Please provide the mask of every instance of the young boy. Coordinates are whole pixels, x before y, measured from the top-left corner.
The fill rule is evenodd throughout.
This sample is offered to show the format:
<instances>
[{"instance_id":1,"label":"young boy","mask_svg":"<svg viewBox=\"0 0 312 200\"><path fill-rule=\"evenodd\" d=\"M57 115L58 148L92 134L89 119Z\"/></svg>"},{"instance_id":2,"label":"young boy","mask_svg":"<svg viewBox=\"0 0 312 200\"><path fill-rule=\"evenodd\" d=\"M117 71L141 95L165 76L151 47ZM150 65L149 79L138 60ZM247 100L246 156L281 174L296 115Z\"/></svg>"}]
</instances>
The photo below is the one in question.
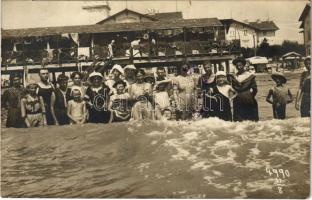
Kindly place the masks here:
<instances>
[{"instance_id":1,"label":"young boy","mask_svg":"<svg viewBox=\"0 0 312 200\"><path fill-rule=\"evenodd\" d=\"M75 88L75 89L72 90L72 93L73 99L68 102L68 108L67 114L70 119L71 123L69 124L81 124L85 123L86 117L86 104L84 100L82 98L82 94L81 90Z\"/></svg>"},{"instance_id":2,"label":"young boy","mask_svg":"<svg viewBox=\"0 0 312 200\"><path fill-rule=\"evenodd\" d=\"M21 99L21 114L23 119L25 119L25 124L26 122L27 127L39 127L43 126L48 124L47 123L45 114L46 112L44 102L42 97L37 95L36 90L37 92L38 84L33 81L29 81L27 88L28 93L25 97Z\"/></svg>"},{"instance_id":3,"label":"young boy","mask_svg":"<svg viewBox=\"0 0 312 200\"><path fill-rule=\"evenodd\" d=\"M270 89L267 97L266 100L268 103L272 104L273 108L273 115L275 119L285 119L286 115L286 104L290 103L293 101L293 97L289 89L285 84L287 80L284 75L280 72L276 72L271 75L271 76L273 80L276 84L277 85Z\"/></svg>"}]
</instances>

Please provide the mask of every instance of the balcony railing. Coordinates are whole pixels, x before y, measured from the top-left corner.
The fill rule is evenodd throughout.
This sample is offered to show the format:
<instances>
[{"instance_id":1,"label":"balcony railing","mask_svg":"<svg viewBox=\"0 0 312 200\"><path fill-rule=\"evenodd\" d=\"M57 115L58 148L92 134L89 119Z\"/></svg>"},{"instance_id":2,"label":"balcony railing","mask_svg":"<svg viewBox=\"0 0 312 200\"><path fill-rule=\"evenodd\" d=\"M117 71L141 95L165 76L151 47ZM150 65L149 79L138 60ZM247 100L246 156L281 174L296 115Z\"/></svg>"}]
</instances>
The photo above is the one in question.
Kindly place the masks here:
<instances>
[{"instance_id":1,"label":"balcony railing","mask_svg":"<svg viewBox=\"0 0 312 200\"><path fill-rule=\"evenodd\" d=\"M131 60L145 58L152 58L174 56L186 56L184 57L195 55L210 55L235 54L240 52L240 48L239 44L222 41L195 41L186 42L182 41L169 42L159 41L157 43L149 42L142 42L135 46L131 46L130 43L117 44L111 47L95 45L92 47L80 47L52 49L19 51L2 51L2 66L13 66L41 64L53 64L74 63L94 61L96 59L118 59L122 58Z\"/></svg>"}]
</instances>

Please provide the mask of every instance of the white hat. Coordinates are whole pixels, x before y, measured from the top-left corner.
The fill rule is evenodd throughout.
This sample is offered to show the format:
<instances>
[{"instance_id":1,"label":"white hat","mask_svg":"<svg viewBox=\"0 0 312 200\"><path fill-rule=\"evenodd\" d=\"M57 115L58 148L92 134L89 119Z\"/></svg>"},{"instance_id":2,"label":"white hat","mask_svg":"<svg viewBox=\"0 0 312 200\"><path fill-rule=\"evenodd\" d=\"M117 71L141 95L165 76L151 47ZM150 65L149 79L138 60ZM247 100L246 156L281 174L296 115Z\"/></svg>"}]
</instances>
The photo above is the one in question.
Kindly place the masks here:
<instances>
[{"instance_id":1,"label":"white hat","mask_svg":"<svg viewBox=\"0 0 312 200\"><path fill-rule=\"evenodd\" d=\"M110 71L111 74L115 69L117 70L122 74L124 74L124 69L119 65L117 64L116 63Z\"/></svg>"},{"instance_id":2,"label":"white hat","mask_svg":"<svg viewBox=\"0 0 312 200\"><path fill-rule=\"evenodd\" d=\"M103 75L101 73L97 72L93 72L89 75L89 79L93 77L98 76L102 78L103 78Z\"/></svg>"},{"instance_id":3,"label":"white hat","mask_svg":"<svg viewBox=\"0 0 312 200\"><path fill-rule=\"evenodd\" d=\"M224 71L219 71L216 73L216 77L221 76L226 76L226 72Z\"/></svg>"},{"instance_id":4,"label":"white hat","mask_svg":"<svg viewBox=\"0 0 312 200\"><path fill-rule=\"evenodd\" d=\"M136 70L136 67L132 64L128 65L127 64L124 68L124 70L127 69L131 69Z\"/></svg>"}]
</instances>

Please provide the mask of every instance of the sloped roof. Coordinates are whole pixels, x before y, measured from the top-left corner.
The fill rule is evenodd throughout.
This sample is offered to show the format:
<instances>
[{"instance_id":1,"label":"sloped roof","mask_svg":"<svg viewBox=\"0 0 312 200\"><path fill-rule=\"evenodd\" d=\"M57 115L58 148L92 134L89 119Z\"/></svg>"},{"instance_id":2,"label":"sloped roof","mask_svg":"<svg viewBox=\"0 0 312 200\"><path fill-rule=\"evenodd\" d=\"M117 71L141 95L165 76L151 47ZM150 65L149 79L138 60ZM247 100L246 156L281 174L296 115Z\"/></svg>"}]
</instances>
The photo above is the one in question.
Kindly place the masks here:
<instances>
[{"instance_id":1,"label":"sloped roof","mask_svg":"<svg viewBox=\"0 0 312 200\"><path fill-rule=\"evenodd\" d=\"M228 26L232 24L233 23L237 23L250 28L252 29L256 29L256 30L258 29L246 23L233 19L220 19L221 23L224 25L228 25ZM227 26L227 32L228 30L229 26L228 28Z\"/></svg>"},{"instance_id":2,"label":"sloped roof","mask_svg":"<svg viewBox=\"0 0 312 200\"><path fill-rule=\"evenodd\" d=\"M143 17L150 19L152 21L157 21L157 19L148 15L142 14L138 12L132 10L126 9L125 9L117 13L115 13L115 14L108 17L103 20L102 20L96 23L98 24L102 24L109 20L114 18L122 14L126 13L130 13Z\"/></svg>"},{"instance_id":3,"label":"sloped roof","mask_svg":"<svg viewBox=\"0 0 312 200\"><path fill-rule=\"evenodd\" d=\"M272 21L263 21L259 22L249 22L249 25L259 30L264 31L268 31L275 30L273 31L279 30L279 29L276 24Z\"/></svg>"},{"instance_id":4,"label":"sloped roof","mask_svg":"<svg viewBox=\"0 0 312 200\"><path fill-rule=\"evenodd\" d=\"M147 15L150 16L159 20L166 20L179 19L183 19L183 17L182 12L165 12L161 13L156 13L152 15Z\"/></svg>"},{"instance_id":5,"label":"sloped roof","mask_svg":"<svg viewBox=\"0 0 312 200\"><path fill-rule=\"evenodd\" d=\"M310 9L310 4L309 3L307 4L306 5L301 14L298 21L303 21L309 13Z\"/></svg>"},{"instance_id":6,"label":"sloped roof","mask_svg":"<svg viewBox=\"0 0 312 200\"><path fill-rule=\"evenodd\" d=\"M294 52L289 52L285 54L281 57L284 59L288 57L302 57L302 55L298 53Z\"/></svg>"},{"instance_id":7,"label":"sloped roof","mask_svg":"<svg viewBox=\"0 0 312 200\"><path fill-rule=\"evenodd\" d=\"M211 27L222 26L222 23L216 18L200 18L198 19L185 19L165 21L142 22L124 23L102 24L104 25L98 24L92 25L72 26L54 27L38 28L18 29L14 29L2 30L2 38L9 38L43 36L60 35L66 33L97 33L120 32L140 31L145 30L158 30L173 29L187 27Z\"/></svg>"}]
</instances>

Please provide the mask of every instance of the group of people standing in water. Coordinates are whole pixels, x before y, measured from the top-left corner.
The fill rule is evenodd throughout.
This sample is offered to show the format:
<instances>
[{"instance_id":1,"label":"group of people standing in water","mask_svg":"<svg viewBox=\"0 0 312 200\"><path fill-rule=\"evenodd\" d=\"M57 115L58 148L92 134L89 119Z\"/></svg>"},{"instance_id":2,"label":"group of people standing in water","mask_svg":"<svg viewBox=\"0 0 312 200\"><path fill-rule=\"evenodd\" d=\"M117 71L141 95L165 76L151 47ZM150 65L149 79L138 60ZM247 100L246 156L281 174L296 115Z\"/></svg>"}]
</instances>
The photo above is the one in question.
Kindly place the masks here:
<instances>
[{"instance_id":1,"label":"group of people standing in water","mask_svg":"<svg viewBox=\"0 0 312 200\"><path fill-rule=\"evenodd\" d=\"M36 82L31 79L27 81L27 88L21 86L21 77L17 75L12 77L12 87L6 90L2 96L2 105L8 109L8 113L6 126L18 128L27 127L35 127L49 125L59 125L93 123L106 123L145 119L156 120L160 119L173 120L190 120L196 118L204 118L215 117L228 121L241 121L248 120L259 121L258 104L256 98L257 91L256 77L254 73L248 71L245 66L247 61L240 57L233 61L237 72L233 74L227 74L223 71L219 71L214 74L212 64L208 61L203 64L203 73L199 73L199 69L186 63L180 66L179 74L169 77L164 68L158 67L155 73L149 73L148 70L138 69L133 65L124 66L114 65L106 78L102 73L94 71L89 74L86 82L82 81L85 77L79 72L73 72L69 77L62 73L57 78L57 84L52 84L49 80L49 72L47 68L40 69L39 73L40 81ZM281 72L272 73L272 78L277 84L269 90L266 100L272 104L274 118L285 119L286 115L286 104L293 101L292 95L286 84L287 80ZM305 65L307 70L301 76L299 91L296 100L296 108L300 109L302 117L310 117L310 58L306 58Z\"/></svg>"}]
</instances>

